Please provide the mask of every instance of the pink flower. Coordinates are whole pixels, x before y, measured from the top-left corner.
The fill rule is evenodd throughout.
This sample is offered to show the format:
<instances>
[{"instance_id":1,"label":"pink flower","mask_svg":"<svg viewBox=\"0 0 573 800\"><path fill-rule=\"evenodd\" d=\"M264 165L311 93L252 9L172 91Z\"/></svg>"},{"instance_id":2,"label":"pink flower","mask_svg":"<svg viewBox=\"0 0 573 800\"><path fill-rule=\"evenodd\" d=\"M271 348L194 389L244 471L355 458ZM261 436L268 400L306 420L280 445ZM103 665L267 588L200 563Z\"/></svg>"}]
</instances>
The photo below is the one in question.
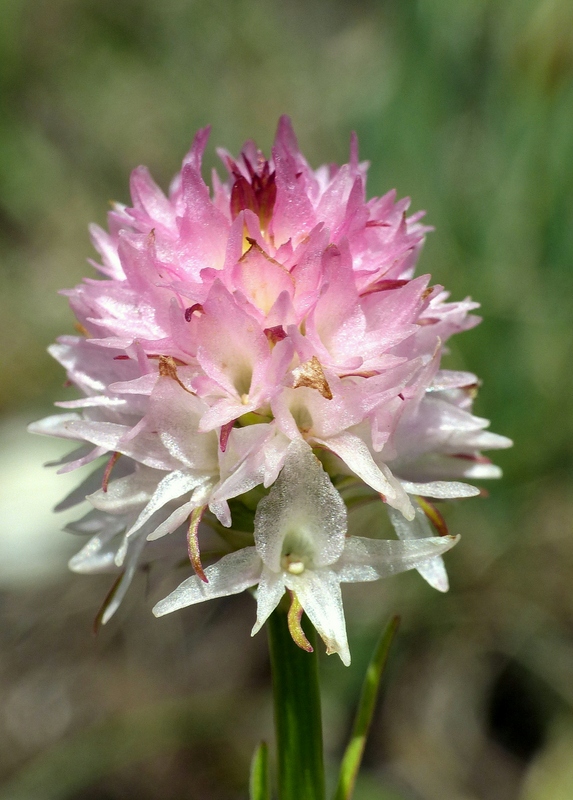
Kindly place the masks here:
<instances>
[{"instance_id":1,"label":"pink flower","mask_svg":"<svg viewBox=\"0 0 573 800\"><path fill-rule=\"evenodd\" d=\"M396 201L394 193L366 201L366 164L358 161L356 138L352 137L349 164L311 169L300 152L288 118L281 118L270 161L249 141L237 159L219 150L229 176L224 183L214 173L211 193L201 177L201 161L209 130L200 130L166 197L142 166L134 171L131 180L132 208L116 205L109 217L109 233L93 225L91 238L102 259L95 267L104 275L67 292L84 336L64 337L51 350L83 397L59 404L66 412L31 425L31 431L73 439L80 446L61 466L62 472L107 456L84 491L76 492L70 503L87 495L93 508L74 528L93 537L70 564L75 571L122 570L105 622L113 614L150 542L171 533L179 542L188 523L188 550L197 574L176 597L159 603L160 612L258 584L259 627L286 589L294 593L333 652L349 661L338 587L348 573L344 560L358 547L362 555L351 580L364 580L415 566L439 590L448 586L440 554L455 540L433 536L432 508L424 498L468 497L479 491L458 479L498 475L479 450L509 446L509 440L484 431L486 423L470 414L474 376L439 370L442 347L449 336L477 324L472 301L448 302L442 287L429 287L429 276L414 277L414 266L426 232L418 214L406 217L409 200ZM385 503L401 542L360 544L347 540L344 504L336 485L345 474L366 485ZM272 491L258 506L253 546L233 552L203 572L198 539L202 517L220 530L233 525L232 501L258 487ZM293 518L301 531L305 579L281 565L281 548L293 533ZM295 512L297 505L317 511L307 527ZM315 474L315 498L300 476ZM322 509L339 507L336 524ZM311 451L322 455L326 474Z\"/></svg>"}]
</instances>

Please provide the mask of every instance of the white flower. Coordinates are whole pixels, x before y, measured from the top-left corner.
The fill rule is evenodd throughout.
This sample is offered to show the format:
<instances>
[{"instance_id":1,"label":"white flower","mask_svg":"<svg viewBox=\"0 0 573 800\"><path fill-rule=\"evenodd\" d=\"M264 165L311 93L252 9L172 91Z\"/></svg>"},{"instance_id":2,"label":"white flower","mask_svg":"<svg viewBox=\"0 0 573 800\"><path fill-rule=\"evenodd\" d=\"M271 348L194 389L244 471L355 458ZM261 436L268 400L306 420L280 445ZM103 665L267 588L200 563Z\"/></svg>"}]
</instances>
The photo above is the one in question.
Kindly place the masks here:
<instances>
[{"instance_id":1,"label":"white flower","mask_svg":"<svg viewBox=\"0 0 573 800\"><path fill-rule=\"evenodd\" d=\"M295 440L289 446L283 468L268 496L259 502L255 519L255 547L247 547L226 556L206 569L207 583L192 575L153 609L155 615L160 616L204 600L238 593L257 584L257 619L252 634L256 633L277 606L285 591L289 590L308 616L327 646L327 653L337 652L346 666L350 663L340 586L344 582L371 581L413 568L422 567L452 547L460 537L444 536L405 541L347 537L346 508L340 496L308 444L302 440Z\"/></svg>"}]
</instances>

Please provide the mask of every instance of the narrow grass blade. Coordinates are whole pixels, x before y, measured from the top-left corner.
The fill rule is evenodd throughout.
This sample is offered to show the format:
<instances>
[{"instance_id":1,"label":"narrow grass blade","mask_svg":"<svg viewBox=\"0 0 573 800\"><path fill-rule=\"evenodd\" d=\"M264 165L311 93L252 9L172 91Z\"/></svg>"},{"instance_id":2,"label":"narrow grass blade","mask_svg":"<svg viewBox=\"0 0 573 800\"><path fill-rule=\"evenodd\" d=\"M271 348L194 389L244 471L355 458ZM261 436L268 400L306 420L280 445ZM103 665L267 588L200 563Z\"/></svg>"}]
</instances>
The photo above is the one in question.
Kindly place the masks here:
<instances>
[{"instance_id":1,"label":"narrow grass blade","mask_svg":"<svg viewBox=\"0 0 573 800\"><path fill-rule=\"evenodd\" d=\"M251 763L250 780L250 789L249 796L250 800L271 800L268 749L266 742L261 742L256 749Z\"/></svg>"},{"instance_id":2,"label":"narrow grass blade","mask_svg":"<svg viewBox=\"0 0 573 800\"><path fill-rule=\"evenodd\" d=\"M377 645L367 670L362 689L357 712L350 741L343 756L334 800L351 800L375 706L381 679L387 660L390 648L399 624L399 616L394 616L386 627Z\"/></svg>"}]
</instances>

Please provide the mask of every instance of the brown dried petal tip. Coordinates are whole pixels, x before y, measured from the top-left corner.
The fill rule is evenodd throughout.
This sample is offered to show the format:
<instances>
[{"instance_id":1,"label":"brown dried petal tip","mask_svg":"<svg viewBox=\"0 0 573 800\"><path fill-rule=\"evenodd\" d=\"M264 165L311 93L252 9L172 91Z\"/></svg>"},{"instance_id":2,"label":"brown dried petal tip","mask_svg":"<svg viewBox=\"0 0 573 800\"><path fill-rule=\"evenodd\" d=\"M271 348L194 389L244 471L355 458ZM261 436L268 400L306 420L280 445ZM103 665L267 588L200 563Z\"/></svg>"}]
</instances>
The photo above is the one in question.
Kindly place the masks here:
<instances>
[{"instance_id":1,"label":"brown dried petal tip","mask_svg":"<svg viewBox=\"0 0 573 800\"><path fill-rule=\"evenodd\" d=\"M316 389L324 397L329 400L333 398L332 392L324 374L321 364L316 356L312 356L308 361L304 362L298 367L292 370L294 378L293 388L306 387Z\"/></svg>"}]
</instances>

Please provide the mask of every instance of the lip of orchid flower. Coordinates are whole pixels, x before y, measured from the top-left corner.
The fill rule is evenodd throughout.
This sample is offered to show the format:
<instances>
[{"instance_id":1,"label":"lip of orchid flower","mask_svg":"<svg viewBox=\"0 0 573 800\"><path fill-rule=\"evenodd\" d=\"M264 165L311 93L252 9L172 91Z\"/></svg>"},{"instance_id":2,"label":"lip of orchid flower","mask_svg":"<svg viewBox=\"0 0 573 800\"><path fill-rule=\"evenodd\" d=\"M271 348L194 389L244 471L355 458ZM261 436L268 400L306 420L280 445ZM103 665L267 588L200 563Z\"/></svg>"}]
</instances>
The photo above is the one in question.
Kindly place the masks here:
<instances>
[{"instance_id":1,"label":"lip of orchid flower","mask_svg":"<svg viewBox=\"0 0 573 800\"><path fill-rule=\"evenodd\" d=\"M223 557L200 577L189 579L185 604L258 585L258 621L271 601L287 589L315 622L328 647L348 659L339 583L347 580L372 580L420 564L426 578L454 540L434 536L416 497L466 497L478 492L459 478L497 477L498 468L484 462L480 449L508 446L509 440L484 430L486 423L470 414L477 379L467 373L437 372L444 341L478 322L472 301L450 302L442 287L430 287L428 276L414 277L415 262L428 228L420 223L421 213L407 217L409 199L396 200L395 191L380 198L365 199L367 164L358 162L357 140L352 136L348 165L311 168L300 151L289 118L281 118L270 158L248 142L237 159L219 150L230 177L223 183L215 174L212 193L200 174L209 129L200 130L166 196L142 166L131 174L132 207L117 204L109 215L109 233L92 225L92 241L101 256L103 280L88 279L67 294L78 321L80 336L64 337L49 350L84 397L60 404L66 412L31 425L30 431L71 439L80 448L59 464L62 472L107 456L109 472L99 468L101 488L91 484L87 493L94 508L77 526L92 538L72 562L73 569L85 572L113 566L125 573L103 615L104 623L117 607L139 560L156 545L145 543L169 535L184 540L184 527L189 526L189 556L201 576L197 521L207 508L227 528L234 523L229 503L255 487L271 488L257 513L254 545ZM401 541L383 542L346 538L342 501L313 456L311 448L328 451L343 467L382 496ZM291 530L297 506L307 510L292 544L277 520ZM315 476L314 489L300 485L296 470ZM267 554L282 541L278 562ZM444 572L432 581L439 589L445 586ZM285 517L277 498L284 492ZM336 519L328 519L324 497Z\"/></svg>"},{"instance_id":2,"label":"lip of orchid flower","mask_svg":"<svg viewBox=\"0 0 573 800\"><path fill-rule=\"evenodd\" d=\"M259 502L255 518L255 546L227 555L206 570L208 582L203 584L197 576L189 578L153 608L153 613L158 617L202 601L238 593L257 584L257 618L252 634L256 634L278 604L286 590L290 591L307 614L325 643L329 654L337 652L346 666L350 661L340 586L342 582L370 581L414 568L421 568L455 545L460 538L451 536L426 538L418 541L377 540L346 536L346 506L309 445L300 439L289 445L283 468L268 496Z\"/></svg>"}]
</instances>

